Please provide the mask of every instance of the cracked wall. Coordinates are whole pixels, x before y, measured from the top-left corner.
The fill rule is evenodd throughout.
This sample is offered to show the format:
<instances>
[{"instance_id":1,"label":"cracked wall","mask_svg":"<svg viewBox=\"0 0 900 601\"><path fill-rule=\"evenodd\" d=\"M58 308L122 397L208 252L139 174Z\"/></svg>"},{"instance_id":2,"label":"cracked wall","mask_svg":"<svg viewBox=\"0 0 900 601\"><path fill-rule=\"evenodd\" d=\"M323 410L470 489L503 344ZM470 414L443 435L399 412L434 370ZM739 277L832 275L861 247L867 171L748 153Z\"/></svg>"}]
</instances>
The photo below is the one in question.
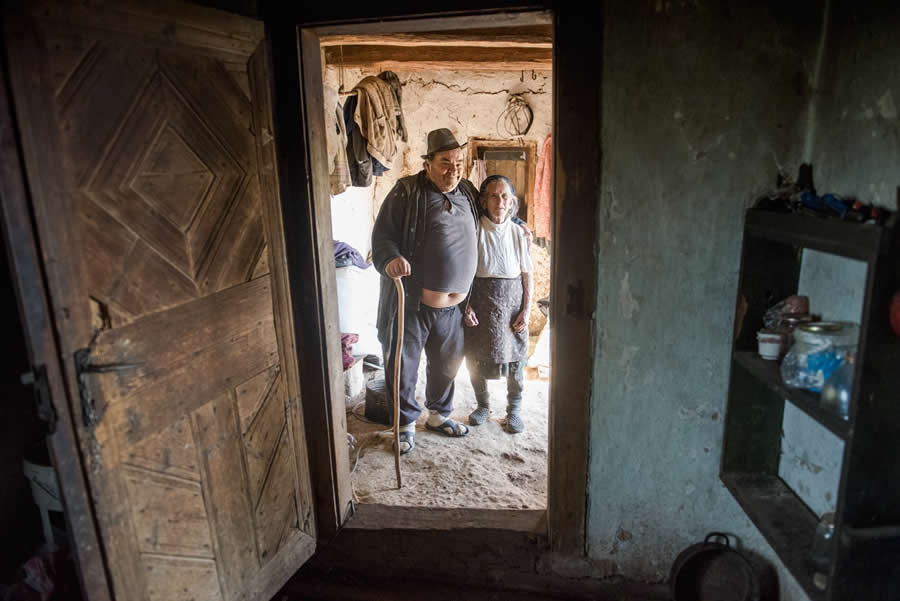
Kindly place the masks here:
<instances>
[{"instance_id":1,"label":"cracked wall","mask_svg":"<svg viewBox=\"0 0 900 601\"><path fill-rule=\"evenodd\" d=\"M539 153L541 144L551 131L552 109L552 80L549 72L467 71L409 71L395 70L403 86L403 110L409 137L408 143L400 142L397 155L385 175L375 178L372 187L352 189L332 199L333 227L336 239L344 239L358 248L364 256L370 248L371 228L380 203L400 177L417 173L422 167L421 155L425 153L427 131L441 127L449 128L461 143L471 137L509 139L498 127L498 116L504 111L509 93L522 93L532 108L534 117L531 129L520 139L537 141ZM344 68L343 73L344 88L349 90L366 75L377 75L378 71ZM328 65L324 74L325 84L338 89L341 76L340 69Z\"/></svg>"}]
</instances>

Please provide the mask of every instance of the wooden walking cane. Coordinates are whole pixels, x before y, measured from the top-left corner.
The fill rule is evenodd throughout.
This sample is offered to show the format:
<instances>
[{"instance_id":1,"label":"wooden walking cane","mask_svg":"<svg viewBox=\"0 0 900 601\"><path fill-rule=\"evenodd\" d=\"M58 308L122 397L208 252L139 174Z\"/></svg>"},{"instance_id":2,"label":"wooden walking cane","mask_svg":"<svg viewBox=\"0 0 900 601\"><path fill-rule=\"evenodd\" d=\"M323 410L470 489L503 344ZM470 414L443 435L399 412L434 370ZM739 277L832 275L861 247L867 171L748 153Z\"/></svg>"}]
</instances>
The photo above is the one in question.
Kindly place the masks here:
<instances>
[{"instance_id":1,"label":"wooden walking cane","mask_svg":"<svg viewBox=\"0 0 900 601\"><path fill-rule=\"evenodd\" d=\"M397 334L394 359L393 388L393 419L395 466L397 485L398 489L402 488L402 482L400 464L399 418L400 408L399 396L402 355L401 351L404 333L405 300L404 287L402 283L402 277L393 278L398 298L397 311Z\"/></svg>"}]
</instances>

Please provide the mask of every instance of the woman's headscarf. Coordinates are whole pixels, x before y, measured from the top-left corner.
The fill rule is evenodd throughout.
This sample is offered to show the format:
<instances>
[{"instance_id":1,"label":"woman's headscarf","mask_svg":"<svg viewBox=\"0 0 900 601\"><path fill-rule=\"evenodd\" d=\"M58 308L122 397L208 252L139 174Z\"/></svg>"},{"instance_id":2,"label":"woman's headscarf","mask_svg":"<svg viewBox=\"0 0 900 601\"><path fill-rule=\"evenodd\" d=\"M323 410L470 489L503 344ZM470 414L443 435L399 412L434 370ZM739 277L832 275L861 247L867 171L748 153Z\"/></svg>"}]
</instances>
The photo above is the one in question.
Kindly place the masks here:
<instances>
[{"instance_id":1,"label":"woman's headscarf","mask_svg":"<svg viewBox=\"0 0 900 601\"><path fill-rule=\"evenodd\" d=\"M517 214L519 205L518 199L514 185L506 176L495 174L485 178L480 187L479 192L479 201L478 206L480 216L485 216L486 214L483 204L483 201L486 197L488 186L497 181L502 181L507 185L513 198L513 202L510 208L507 218Z\"/></svg>"}]
</instances>

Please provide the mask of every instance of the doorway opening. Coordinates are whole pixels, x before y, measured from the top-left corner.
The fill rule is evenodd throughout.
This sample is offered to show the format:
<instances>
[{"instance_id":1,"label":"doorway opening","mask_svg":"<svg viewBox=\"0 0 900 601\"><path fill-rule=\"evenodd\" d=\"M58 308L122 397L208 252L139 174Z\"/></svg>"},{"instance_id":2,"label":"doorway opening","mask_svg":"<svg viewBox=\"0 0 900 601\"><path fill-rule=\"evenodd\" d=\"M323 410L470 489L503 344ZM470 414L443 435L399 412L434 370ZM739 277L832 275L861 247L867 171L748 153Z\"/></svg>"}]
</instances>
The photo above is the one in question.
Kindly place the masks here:
<instances>
[{"instance_id":1,"label":"doorway opening","mask_svg":"<svg viewBox=\"0 0 900 601\"><path fill-rule=\"evenodd\" d=\"M548 15L539 15L528 24L489 28L491 16L477 29L428 28L421 24L409 31L375 35L364 26L320 35L325 128L331 138L327 142L332 237L335 245L335 272L338 313L345 354L342 370L350 447L348 468L356 504L374 506L413 506L441 509L531 510L542 515L547 506L550 357L548 313L550 303L552 127L553 118L552 25ZM519 200L518 216L531 233L530 250L533 288L528 323L529 344L522 409L525 432L510 435L504 428L507 400L507 379L488 380L492 414L485 424L475 427L464 438L450 438L424 430L427 410L420 417L415 450L402 459L404 488L396 489L389 416L374 410L384 403L382 350L376 331L380 277L371 264L371 231L384 199L401 178L421 171L427 131L443 127L450 129L460 143L467 143L463 175L478 188L487 175L504 175L512 182ZM388 78L391 72L399 83L404 141L397 130L397 149L386 165L374 164L371 173L356 173L353 138L357 85L368 77ZM453 420L466 424L477 404L465 360L456 375ZM425 409L426 358L423 353L417 368L416 400Z\"/></svg>"}]
</instances>

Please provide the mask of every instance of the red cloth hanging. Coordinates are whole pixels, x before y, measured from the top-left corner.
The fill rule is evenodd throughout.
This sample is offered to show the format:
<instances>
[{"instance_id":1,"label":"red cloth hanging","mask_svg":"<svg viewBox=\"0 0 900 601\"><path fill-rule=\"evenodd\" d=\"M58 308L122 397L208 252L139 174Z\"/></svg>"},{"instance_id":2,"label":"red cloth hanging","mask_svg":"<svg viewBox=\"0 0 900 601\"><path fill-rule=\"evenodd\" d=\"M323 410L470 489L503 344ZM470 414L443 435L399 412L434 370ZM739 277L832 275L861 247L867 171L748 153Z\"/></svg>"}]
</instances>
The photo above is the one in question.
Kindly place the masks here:
<instances>
[{"instance_id":1,"label":"red cloth hanging","mask_svg":"<svg viewBox=\"0 0 900 601\"><path fill-rule=\"evenodd\" d=\"M548 135L542 144L538 160L536 171L535 193L533 198L535 229L535 237L550 239L552 232L551 214L552 208L552 136Z\"/></svg>"}]
</instances>

